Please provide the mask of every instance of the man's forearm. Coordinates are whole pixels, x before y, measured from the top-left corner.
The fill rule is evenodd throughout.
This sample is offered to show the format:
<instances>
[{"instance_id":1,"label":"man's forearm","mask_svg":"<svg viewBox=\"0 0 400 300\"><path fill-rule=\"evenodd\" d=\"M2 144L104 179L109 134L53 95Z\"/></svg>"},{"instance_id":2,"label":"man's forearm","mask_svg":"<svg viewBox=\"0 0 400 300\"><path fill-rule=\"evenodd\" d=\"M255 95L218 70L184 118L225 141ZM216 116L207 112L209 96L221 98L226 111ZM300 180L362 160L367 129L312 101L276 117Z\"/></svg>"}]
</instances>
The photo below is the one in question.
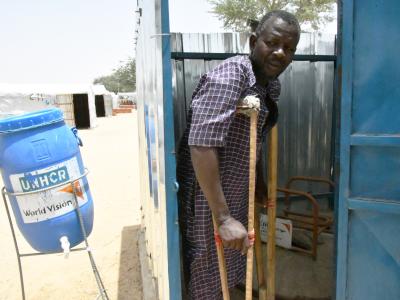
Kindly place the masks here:
<instances>
[{"instance_id":1,"label":"man's forearm","mask_svg":"<svg viewBox=\"0 0 400 300\"><path fill-rule=\"evenodd\" d=\"M195 146L191 146L190 149L192 162L197 179L204 194L207 200L211 210L215 217L219 225L230 217L229 211L222 188L220 178L218 153L216 148Z\"/></svg>"}]
</instances>

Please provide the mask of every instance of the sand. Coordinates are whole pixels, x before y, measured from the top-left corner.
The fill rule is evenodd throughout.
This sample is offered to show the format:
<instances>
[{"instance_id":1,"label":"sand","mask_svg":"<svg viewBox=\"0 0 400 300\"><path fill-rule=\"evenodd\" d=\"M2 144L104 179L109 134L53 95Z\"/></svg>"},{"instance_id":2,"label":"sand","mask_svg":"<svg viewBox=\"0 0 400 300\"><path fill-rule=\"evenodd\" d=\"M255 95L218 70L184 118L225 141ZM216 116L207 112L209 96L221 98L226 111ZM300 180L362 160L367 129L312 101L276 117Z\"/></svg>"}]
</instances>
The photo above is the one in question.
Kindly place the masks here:
<instances>
[{"instance_id":1,"label":"sand","mask_svg":"<svg viewBox=\"0 0 400 300\"><path fill-rule=\"evenodd\" d=\"M89 240L96 263L110 299L126 300L142 299L142 289L137 241L140 219L140 208L138 186L138 144L136 110L133 113L104 118L98 118L98 126L94 129L78 131L84 145L81 150L85 165L90 171L88 178L95 208L94 228ZM26 296L26 300L65 299L75 300L82 299L95 299L99 294L94 276L92 272L87 253L83 251L71 253L67 260L62 254L28 257L22 258ZM0 283L0 299L8 300L21 299L21 295L18 268L12 237L6 216L3 203L0 203L0 232L1 248L0 264L1 268ZM34 251L24 240L17 230L19 245L23 253Z\"/></svg>"}]
</instances>

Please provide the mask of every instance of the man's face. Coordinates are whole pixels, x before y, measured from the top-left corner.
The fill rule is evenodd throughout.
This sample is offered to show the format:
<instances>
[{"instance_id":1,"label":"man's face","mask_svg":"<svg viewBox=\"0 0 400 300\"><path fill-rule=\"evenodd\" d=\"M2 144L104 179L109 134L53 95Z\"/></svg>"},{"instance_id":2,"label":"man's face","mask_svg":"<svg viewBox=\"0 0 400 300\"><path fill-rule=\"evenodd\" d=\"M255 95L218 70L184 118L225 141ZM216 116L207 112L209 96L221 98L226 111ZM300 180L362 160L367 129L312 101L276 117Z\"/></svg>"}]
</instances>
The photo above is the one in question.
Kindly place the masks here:
<instances>
[{"instance_id":1,"label":"man's face","mask_svg":"<svg viewBox=\"0 0 400 300\"><path fill-rule=\"evenodd\" d=\"M265 22L263 31L261 32L259 36L252 35L250 38L250 47L251 51L250 58L252 62L255 74L258 82L265 84L271 79L273 79L280 75L292 61L297 45L299 38L299 33L296 26L288 24L287 22L278 17L272 17Z\"/></svg>"}]
</instances>

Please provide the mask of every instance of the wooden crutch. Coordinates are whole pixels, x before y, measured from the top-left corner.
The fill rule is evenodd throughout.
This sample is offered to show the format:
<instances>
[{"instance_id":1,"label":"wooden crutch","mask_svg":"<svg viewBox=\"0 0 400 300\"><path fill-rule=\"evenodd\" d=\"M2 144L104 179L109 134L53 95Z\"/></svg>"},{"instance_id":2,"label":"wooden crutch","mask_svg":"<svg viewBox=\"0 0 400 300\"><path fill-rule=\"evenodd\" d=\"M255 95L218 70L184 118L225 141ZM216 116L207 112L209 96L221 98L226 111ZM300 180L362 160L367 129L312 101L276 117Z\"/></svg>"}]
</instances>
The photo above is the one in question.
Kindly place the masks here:
<instances>
[{"instance_id":1,"label":"wooden crutch","mask_svg":"<svg viewBox=\"0 0 400 300\"><path fill-rule=\"evenodd\" d=\"M255 185L256 163L257 133L257 129L258 111L260 106L259 99L254 96L247 96L237 108L237 112L250 116L250 132L249 183L249 210L248 231L249 239L254 240L254 213ZM217 251L222 291L224 300L228 300L230 299L226 269L226 264L224 256L223 246L218 234L218 227L213 215L213 222L215 234L216 247ZM246 300L251 300L252 298L253 259L253 245L248 250L247 255L246 278Z\"/></svg>"},{"instance_id":2,"label":"wooden crutch","mask_svg":"<svg viewBox=\"0 0 400 300\"><path fill-rule=\"evenodd\" d=\"M261 300L266 300L267 298L267 291L265 279L264 269L262 245L261 240L261 236L260 223L259 214L256 214L255 219L254 217L255 236L254 249L256 262L256 266L258 283L258 299ZM267 194L265 197L267 198Z\"/></svg>"},{"instance_id":3,"label":"wooden crutch","mask_svg":"<svg viewBox=\"0 0 400 300\"><path fill-rule=\"evenodd\" d=\"M214 232L216 246L218 261L219 270L220 274L221 286L223 296L223 300L228 300L230 299L226 269L226 264L224 256L224 251L222 243L218 234L218 226L216 221L214 215L212 216L213 220Z\"/></svg>"},{"instance_id":4,"label":"wooden crutch","mask_svg":"<svg viewBox=\"0 0 400 300\"><path fill-rule=\"evenodd\" d=\"M254 241L254 229L255 195L256 169L256 161L257 139L257 129L258 111L253 109L250 114L250 141L249 182L249 190L248 225L248 230L249 238L252 238ZM247 256L246 279L246 287L245 300L252 300L253 282L253 249L254 251L253 245L248 249Z\"/></svg>"},{"instance_id":5,"label":"wooden crutch","mask_svg":"<svg viewBox=\"0 0 400 300\"><path fill-rule=\"evenodd\" d=\"M277 185L277 170L278 148L278 133L277 126L274 126L271 131L269 136L268 145L268 199L267 203L268 221L267 251L267 300L275 300L275 261L276 223L276 207Z\"/></svg>"},{"instance_id":6,"label":"wooden crutch","mask_svg":"<svg viewBox=\"0 0 400 300\"><path fill-rule=\"evenodd\" d=\"M269 148L267 152L268 170L268 193L265 199L265 206L262 207L268 207L268 216L272 215L268 219L268 227L269 229L272 223L274 230L268 237L268 245L270 253L268 257L273 257L273 262L269 261L268 268L268 279L269 277L268 285L270 289L267 289L265 282L264 266L262 254L262 250L260 229L259 216L255 217L255 246L254 244L255 251L257 272L259 293L259 299L261 300L274 299L275 289L275 238L276 208L275 210L276 202L276 190L277 182L276 184L277 172L277 130L275 126L268 136L269 141L268 144ZM270 185L272 185L272 189L271 191ZM270 294L267 293L268 290Z\"/></svg>"}]
</instances>

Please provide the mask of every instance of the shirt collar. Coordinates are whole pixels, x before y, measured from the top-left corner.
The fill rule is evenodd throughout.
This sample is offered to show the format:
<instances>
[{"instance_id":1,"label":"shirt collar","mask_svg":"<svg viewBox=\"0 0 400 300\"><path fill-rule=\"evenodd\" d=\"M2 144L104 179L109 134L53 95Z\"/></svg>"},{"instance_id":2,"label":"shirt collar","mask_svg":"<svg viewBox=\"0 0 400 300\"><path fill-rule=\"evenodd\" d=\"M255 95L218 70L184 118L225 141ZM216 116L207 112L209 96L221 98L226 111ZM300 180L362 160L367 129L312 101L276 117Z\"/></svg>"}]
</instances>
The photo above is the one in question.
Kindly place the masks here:
<instances>
[{"instance_id":1,"label":"shirt collar","mask_svg":"<svg viewBox=\"0 0 400 300\"><path fill-rule=\"evenodd\" d=\"M248 70L249 78L249 82L250 86L252 86L256 84L256 78L253 70L251 61L249 56L245 56L245 64Z\"/></svg>"},{"instance_id":2,"label":"shirt collar","mask_svg":"<svg viewBox=\"0 0 400 300\"><path fill-rule=\"evenodd\" d=\"M249 82L250 86L252 86L256 84L256 78L253 69L251 61L249 56L244 56L246 57L245 62L246 67L248 68L249 78ZM276 77L275 79L271 80L266 84L268 85L262 86L261 85L259 86L265 89L268 90L274 82L278 80Z\"/></svg>"},{"instance_id":3,"label":"shirt collar","mask_svg":"<svg viewBox=\"0 0 400 300\"><path fill-rule=\"evenodd\" d=\"M249 56L247 55L245 58L244 63L246 67L248 70L249 81L249 85L252 86L256 85L256 78L253 70L251 61ZM279 87L279 92L280 90L280 85L279 80L280 79L276 78L274 79L269 81L267 85L265 86L258 85L258 88L263 91L264 91L266 95L270 95L271 89L272 89L278 85ZM274 99L274 101L278 101L278 99Z\"/></svg>"}]
</instances>

